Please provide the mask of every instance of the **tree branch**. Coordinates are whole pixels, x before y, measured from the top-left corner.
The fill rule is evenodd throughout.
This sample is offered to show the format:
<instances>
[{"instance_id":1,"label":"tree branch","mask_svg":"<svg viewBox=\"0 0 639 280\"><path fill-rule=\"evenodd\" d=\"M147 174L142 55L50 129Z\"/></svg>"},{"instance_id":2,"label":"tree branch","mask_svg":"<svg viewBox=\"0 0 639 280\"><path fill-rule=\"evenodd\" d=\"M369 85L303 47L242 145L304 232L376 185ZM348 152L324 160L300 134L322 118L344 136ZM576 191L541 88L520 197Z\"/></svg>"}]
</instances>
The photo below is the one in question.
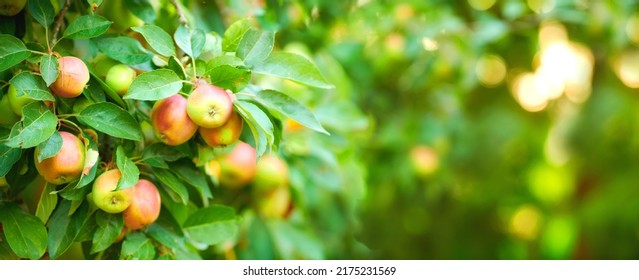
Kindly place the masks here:
<instances>
[{"instance_id":1,"label":"tree branch","mask_svg":"<svg viewBox=\"0 0 639 280\"><path fill-rule=\"evenodd\" d=\"M178 19L180 23L186 25L184 26L188 26L188 22L184 14L184 12L181 5L178 1L179 0L171 0L171 3L175 6L177 14L178 14Z\"/></svg>"},{"instance_id":2,"label":"tree branch","mask_svg":"<svg viewBox=\"0 0 639 280\"><path fill-rule=\"evenodd\" d=\"M53 46L54 45L55 46L57 39L58 34L60 30L62 23L68 9L69 9L71 2L71 0L66 0L64 5L59 14L54 26L53 30L52 41L51 41Z\"/></svg>"}]
</instances>

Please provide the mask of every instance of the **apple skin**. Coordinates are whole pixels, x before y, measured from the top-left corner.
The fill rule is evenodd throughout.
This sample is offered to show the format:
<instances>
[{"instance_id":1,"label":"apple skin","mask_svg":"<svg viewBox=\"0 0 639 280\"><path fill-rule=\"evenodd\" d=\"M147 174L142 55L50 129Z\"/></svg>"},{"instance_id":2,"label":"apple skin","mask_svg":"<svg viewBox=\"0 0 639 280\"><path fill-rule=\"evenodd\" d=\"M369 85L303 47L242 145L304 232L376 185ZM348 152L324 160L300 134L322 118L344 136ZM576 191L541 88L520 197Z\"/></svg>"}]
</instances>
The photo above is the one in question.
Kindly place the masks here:
<instances>
[{"instance_id":1,"label":"apple skin","mask_svg":"<svg viewBox=\"0 0 639 280\"><path fill-rule=\"evenodd\" d=\"M207 128L214 128L222 126L230 118L233 111L232 101L227 93L221 88L201 82L188 98L187 103L187 112L190 118L199 126Z\"/></svg>"},{"instance_id":2,"label":"apple skin","mask_svg":"<svg viewBox=\"0 0 639 280\"><path fill-rule=\"evenodd\" d=\"M8 95L4 95L6 96L0 96L0 126L5 126L10 127L14 124L20 120L20 116L14 113L13 109L9 101L9 99Z\"/></svg>"},{"instance_id":3,"label":"apple skin","mask_svg":"<svg viewBox=\"0 0 639 280\"><path fill-rule=\"evenodd\" d=\"M124 64L117 64L110 68L106 75L105 83L121 96L123 96L128 90L131 84L136 77L136 73L134 69Z\"/></svg>"},{"instance_id":4,"label":"apple skin","mask_svg":"<svg viewBox=\"0 0 639 280\"><path fill-rule=\"evenodd\" d=\"M151 111L151 123L157 138L164 143L168 145L174 146L182 144L189 140L197 131L198 127L189 117L187 113L187 99L178 94L173 95L173 96L157 101L154 105Z\"/></svg>"},{"instance_id":5,"label":"apple skin","mask_svg":"<svg viewBox=\"0 0 639 280\"><path fill-rule=\"evenodd\" d=\"M82 60L76 57L70 56L66 56L58 59L59 69L59 74L56 80L50 87L53 93L59 97L68 98L73 98L79 96L84 89L90 78L88 68Z\"/></svg>"},{"instance_id":6,"label":"apple skin","mask_svg":"<svg viewBox=\"0 0 639 280\"><path fill-rule=\"evenodd\" d=\"M267 192L262 192L254 193L254 200L256 203L256 210L259 215L265 218L285 218L289 212L291 208L292 200L289 188L279 187Z\"/></svg>"},{"instance_id":7,"label":"apple skin","mask_svg":"<svg viewBox=\"0 0 639 280\"><path fill-rule=\"evenodd\" d=\"M155 185L151 182L142 178L133 188L133 197L131 205L123 212L124 223L126 227L132 230L137 230L149 225L156 221L160 214L161 202L160 195Z\"/></svg>"},{"instance_id":8,"label":"apple skin","mask_svg":"<svg viewBox=\"0 0 639 280\"><path fill-rule=\"evenodd\" d=\"M11 108L14 113L19 116L22 116L22 108L27 105L37 100L32 99L25 94L22 95L18 97L16 88L12 85L10 85L8 91L7 97Z\"/></svg>"},{"instance_id":9,"label":"apple skin","mask_svg":"<svg viewBox=\"0 0 639 280\"><path fill-rule=\"evenodd\" d=\"M99 54L92 62L94 71L95 74L104 79L111 68L119 63L118 61L114 60L103 54Z\"/></svg>"},{"instance_id":10,"label":"apple skin","mask_svg":"<svg viewBox=\"0 0 639 280\"><path fill-rule=\"evenodd\" d=\"M254 181L254 186L257 191L268 191L280 187L284 187L288 186L288 166L283 160L276 156L272 155L264 155L257 161L256 174Z\"/></svg>"},{"instance_id":11,"label":"apple skin","mask_svg":"<svg viewBox=\"0 0 639 280\"><path fill-rule=\"evenodd\" d=\"M54 156L38 162L38 156L40 153L39 146L36 147L34 157L35 166L39 174L48 182L55 185L59 185L68 183L80 177L84 168L85 160L85 147L83 142L77 137L69 132L61 131L60 134L62 138L62 146L59 152Z\"/></svg>"},{"instance_id":12,"label":"apple skin","mask_svg":"<svg viewBox=\"0 0 639 280\"><path fill-rule=\"evenodd\" d=\"M27 1L25 0L0 0L0 15L5 16L13 16L19 13L25 6Z\"/></svg>"},{"instance_id":13,"label":"apple skin","mask_svg":"<svg viewBox=\"0 0 639 280\"><path fill-rule=\"evenodd\" d=\"M244 186L253 180L256 172L256 165L257 155L255 149L247 143L239 141L233 149L233 150L226 154L218 156L217 160L220 166L220 181L221 185L232 189L236 189Z\"/></svg>"},{"instance_id":14,"label":"apple skin","mask_svg":"<svg viewBox=\"0 0 639 280\"><path fill-rule=\"evenodd\" d=\"M241 134L243 126L243 120L241 116L234 111L228 121L221 126L216 128L209 128L199 127L199 133L208 146L213 147L224 147L228 145L232 144L238 140Z\"/></svg>"},{"instance_id":15,"label":"apple skin","mask_svg":"<svg viewBox=\"0 0 639 280\"><path fill-rule=\"evenodd\" d=\"M92 194L93 200L96 206L106 212L113 214L122 212L131 205L133 198L133 189L131 188L115 191L117 187L118 182L121 177L121 172L117 169L112 169L101 174L94 182L92 190Z\"/></svg>"}]
</instances>

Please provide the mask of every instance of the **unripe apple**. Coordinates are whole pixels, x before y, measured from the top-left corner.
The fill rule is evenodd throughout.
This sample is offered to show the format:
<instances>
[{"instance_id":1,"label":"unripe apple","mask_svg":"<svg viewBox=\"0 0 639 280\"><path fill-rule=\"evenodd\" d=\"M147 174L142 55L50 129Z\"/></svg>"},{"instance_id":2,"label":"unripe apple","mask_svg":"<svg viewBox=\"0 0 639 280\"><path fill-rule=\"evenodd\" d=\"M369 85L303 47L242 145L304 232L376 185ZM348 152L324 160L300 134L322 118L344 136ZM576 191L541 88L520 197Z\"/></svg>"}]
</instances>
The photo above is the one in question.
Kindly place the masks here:
<instances>
[{"instance_id":1,"label":"unripe apple","mask_svg":"<svg viewBox=\"0 0 639 280\"><path fill-rule=\"evenodd\" d=\"M434 173L438 169L439 165L439 158L437 152L433 149L429 147L421 145L418 145L411 149L410 154L410 158L413 169L416 174L421 177L426 177Z\"/></svg>"},{"instance_id":2,"label":"unripe apple","mask_svg":"<svg viewBox=\"0 0 639 280\"><path fill-rule=\"evenodd\" d=\"M201 82L188 98L187 105L187 112L190 118L199 126L207 128L214 128L219 127L226 123L230 117L233 110L232 102L227 93L221 88Z\"/></svg>"},{"instance_id":3,"label":"unripe apple","mask_svg":"<svg viewBox=\"0 0 639 280\"><path fill-rule=\"evenodd\" d=\"M256 170L256 152L253 147L246 143L239 141L233 149L228 154L220 155L217 159L220 165L220 181L221 185L231 188L238 188L247 184L253 180Z\"/></svg>"},{"instance_id":4,"label":"unripe apple","mask_svg":"<svg viewBox=\"0 0 639 280\"><path fill-rule=\"evenodd\" d=\"M178 94L173 95L173 96L157 101L154 105L151 111L151 116L152 126L155 131L157 138L165 144L175 146L187 142L196 132L198 127L189 117L187 113L187 100L182 96Z\"/></svg>"},{"instance_id":5,"label":"unripe apple","mask_svg":"<svg viewBox=\"0 0 639 280\"><path fill-rule=\"evenodd\" d=\"M291 206L292 201L290 192L288 188L283 187L279 187L267 192L260 192L254 193L254 199L256 203L256 210L259 215L265 218L285 218L287 215Z\"/></svg>"},{"instance_id":6,"label":"unripe apple","mask_svg":"<svg viewBox=\"0 0 639 280\"><path fill-rule=\"evenodd\" d=\"M0 96L0 126L3 126L10 127L14 124L20 120L20 116L15 114L9 101L9 99L8 95L4 96Z\"/></svg>"},{"instance_id":7,"label":"unripe apple","mask_svg":"<svg viewBox=\"0 0 639 280\"><path fill-rule=\"evenodd\" d=\"M134 69L124 64L118 64L110 68L106 75L105 83L117 93L122 96L127 92L131 84L136 77L136 73Z\"/></svg>"},{"instance_id":8,"label":"unripe apple","mask_svg":"<svg viewBox=\"0 0 639 280\"><path fill-rule=\"evenodd\" d=\"M50 87L53 93L60 97L67 98L73 98L78 96L81 94L89 80L89 72L87 67L81 59L71 56L66 56L58 59L59 69L59 73L55 82Z\"/></svg>"},{"instance_id":9,"label":"unripe apple","mask_svg":"<svg viewBox=\"0 0 639 280\"><path fill-rule=\"evenodd\" d=\"M13 16L17 14L25 7L26 1L27 0L0 0L0 15L5 16Z\"/></svg>"},{"instance_id":10,"label":"unripe apple","mask_svg":"<svg viewBox=\"0 0 639 280\"><path fill-rule=\"evenodd\" d=\"M131 205L123 212L124 223L126 227L132 230L138 230L156 221L160 214L161 202L160 195L155 185L151 182L142 178L133 188L133 197Z\"/></svg>"},{"instance_id":11,"label":"unripe apple","mask_svg":"<svg viewBox=\"0 0 639 280\"><path fill-rule=\"evenodd\" d=\"M108 213L118 213L122 212L131 205L133 197L133 189L129 188L121 190L116 190L118 182L121 177L121 172L117 169L112 169L101 174L94 182L92 190L92 195L95 205L99 208Z\"/></svg>"},{"instance_id":12,"label":"unripe apple","mask_svg":"<svg viewBox=\"0 0 639 280\"><path fill-rule=\"evenodd\" d=\"M257 161L256 174L254 181L254 186L257 191L264 191L271 190L278 187L284 187L288 186L288 166L283 160L276 156L272 155L264 155Z\"/></svg>"},{"instance_id":13,"label":"unripe apple","mask_svg":"<svg viewBox=\"0 0 639 280\"><path fill-rule=\"evenodd\" d=\"M100 54L92 61L94 72L96 75L104 79L111 68L119 63L118 61L114 60L103 54Z\"/></svg>"},{"instance_id":14,"label":"unripe apple","mask_svg":"<svg viewBox=\"0 0 639 280\"><path fill-rule=\"evenodd\" d=\"M37 160L40 153L40 146L36 147L34 155L35 166L39 174L48 182L55 185L65 184L75 180L80 177L84 168L85 160L85 147L82 141L77 137L69 132L61 131L60 134L62 138L62 147L56 155L50 158L45 159L40 162Z\"/></svg>"},{"instance_id":15,"label":"unripe apple","mask_svg":"<svg viewBox=\"0 0 639 280\"><path fill-rule=\"evenodd\" d=\"M228 121L221 126L216 128L208 128L200 127L199 132L201 136L209 147L224 147L233 143L238 140L241 134L243 126L243 120L241 116L234 111Z\"/></svg>"},{"instance_id":16,"label":"unripe apple","mask_svg":"<svg viewBox=\"0 0 639 280\"><path fill-rule=\"evenodd\" d=\"M22 116L22 108L27 105L31 103L37 101L33 99L32 99L25 94L23 94L20 96L17 95L18 93L16 89L13 85L10 85L8 91L7 97L11 108L14 113L19 116Z\"/></svg>"}]
</instances>

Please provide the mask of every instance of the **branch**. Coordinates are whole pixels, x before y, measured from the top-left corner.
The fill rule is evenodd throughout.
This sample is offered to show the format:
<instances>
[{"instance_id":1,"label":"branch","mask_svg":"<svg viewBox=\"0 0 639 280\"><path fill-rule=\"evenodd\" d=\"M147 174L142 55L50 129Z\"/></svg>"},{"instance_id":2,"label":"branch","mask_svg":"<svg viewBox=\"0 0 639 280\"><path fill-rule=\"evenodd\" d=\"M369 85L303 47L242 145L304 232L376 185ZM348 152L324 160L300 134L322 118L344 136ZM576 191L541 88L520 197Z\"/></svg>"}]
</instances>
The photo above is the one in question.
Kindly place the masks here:
<instances>
[{"instance_id":1,"label":"branch","mask_svg":"<svg viewBox=\"0 0 639 280\"><path fill-rule=\"evenodd\" d=\"M71 2L71 0L66 0L64 5L59 14L58 18L55 23L53 30L52 41L53 45L55 45L57 38L59 32L64 18L66 13L70 6Z\"/></svg>"},{"instance_id":2,"label":"branch","mask_svg":"<svg viewBox=\"0 0 639 280\"><path fill-rule=\"evenodd\" d=\"M177 14L178 14L178 19L180 23L186 25L184 26L188 26L188 22L184 14L182 7L178 1L179 0L171 0L171 3L175 6Z\"/></svg>"}]
</instances>

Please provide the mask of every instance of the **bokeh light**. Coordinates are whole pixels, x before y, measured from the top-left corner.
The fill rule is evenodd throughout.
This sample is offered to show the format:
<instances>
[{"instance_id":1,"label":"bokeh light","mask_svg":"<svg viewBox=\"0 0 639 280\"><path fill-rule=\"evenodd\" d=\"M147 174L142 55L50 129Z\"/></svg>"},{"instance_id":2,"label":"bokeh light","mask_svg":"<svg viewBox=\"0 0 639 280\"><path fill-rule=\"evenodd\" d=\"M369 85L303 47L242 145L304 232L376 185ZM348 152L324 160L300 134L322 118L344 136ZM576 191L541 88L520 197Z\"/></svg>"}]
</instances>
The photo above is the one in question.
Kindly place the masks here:
<instances>
[{"instance_id":1,"label":"bokeh light","mask_svg":"<svg viewBox=\"0 0 639 280\"><path fill-rule=\"evenodd\" d=\"M507 69L506 65L504 61L500 56L492 54L486 54L479 58L476 64L475 71L477 77L482 84L487 87L493 87L499 85L504 79L506 77Z\"/></svg>"}]
</instances>

